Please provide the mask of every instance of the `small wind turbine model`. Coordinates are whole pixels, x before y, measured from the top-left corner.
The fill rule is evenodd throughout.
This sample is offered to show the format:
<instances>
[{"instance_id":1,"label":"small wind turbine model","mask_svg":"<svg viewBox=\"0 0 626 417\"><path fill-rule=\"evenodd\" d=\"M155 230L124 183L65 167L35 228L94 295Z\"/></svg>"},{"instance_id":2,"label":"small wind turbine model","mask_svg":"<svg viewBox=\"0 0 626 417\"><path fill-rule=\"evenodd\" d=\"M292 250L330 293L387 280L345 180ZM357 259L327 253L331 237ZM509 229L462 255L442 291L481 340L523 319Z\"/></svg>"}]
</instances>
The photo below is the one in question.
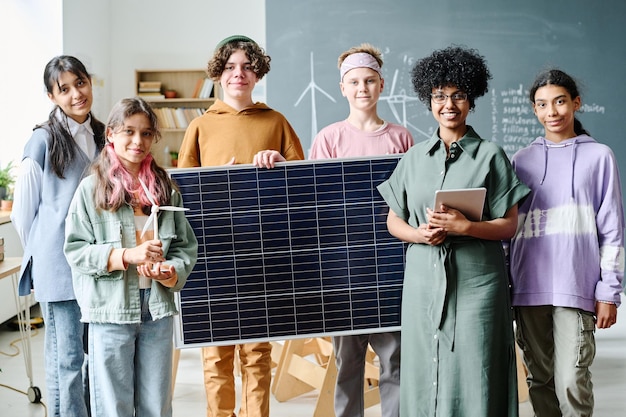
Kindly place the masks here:
<instances>
[{"instance_id":1,"label":"small wind turbine model","mask_svg":"<svg viewBox=\"0 0 626 417\"><path fill-rule=\"evenodd\" d=\"M153 230L154 232L153 239L158 239L158 215L159 211L186 211L190 209L181 207L173 206L159 206L155 200L154 196L151 193L148 188L140 178L139 181L148 199L152 205L151 209L151 213L141 233L142 238L150 226L150 223L153 223Z\"/></svg>"}]
</instances>

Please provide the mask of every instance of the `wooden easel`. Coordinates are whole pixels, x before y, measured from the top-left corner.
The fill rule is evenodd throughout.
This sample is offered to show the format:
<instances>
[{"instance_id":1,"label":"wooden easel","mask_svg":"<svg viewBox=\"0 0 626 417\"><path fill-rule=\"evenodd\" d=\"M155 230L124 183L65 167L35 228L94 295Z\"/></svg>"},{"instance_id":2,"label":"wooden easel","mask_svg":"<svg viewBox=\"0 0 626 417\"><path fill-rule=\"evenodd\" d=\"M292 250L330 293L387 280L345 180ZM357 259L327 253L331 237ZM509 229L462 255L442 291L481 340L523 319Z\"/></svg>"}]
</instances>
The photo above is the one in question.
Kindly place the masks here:
<instances>
[{"instance_id":1,"label":"wooden easel","mask_svg":"<svg viewBox=\"0 0 626 417\"><path fill-rule=\"evenodd\" d=\"M283 402L313 390L319 390L313 417L334 417L334 394L337 372L332 343L329 337L323 338L296 339L285 341L273 381L271 390L278 402ZM380 397L378 387L379 372L378 368L374 363L375 353L370 349L366 358L365 381L365 409L380 402Z\"/></svg>"},{"instance_id":2,"label":"wooden easel","mask_svg":"<svg viewBox=\"0 0 626 417\"><path fill-rule=\"evenodd\" d=\"M518 399L519 403L528 401L529 397L529 393L527 384L526 379L527 373L520 354L520 350L516 343L515 349L516 348L517 377L518 383Z\"/></svg>"},{"instance_id":3,"label":"wooden easel","mask_svg":"<svg viewBox=\"0 0 626 417\"><path fill-rule=\"evenodd\" d=\"M331 417L335 416L333 407L334 399L334 394L337 372L331 338L313 338L311 339L298 339L285 341L282 350L278 363L272 385L272 393L280 403L316 389L320 391L314 411L313 417ZM375 352L370 348L366 357L365 380L365 409L380 403L380 396L378 388L379 370L375 363ZM519 402L528 401L528 388L526 382L526 371L520 356L519 350L516 346L517 363L518 395Z\"/></svg>"},{"instance_id":4,"label":"wooden easel","mask_svg":"<svg viewBox=\"0 0 626 417\"><path fill-rule=\"evenodd\" d=\"M271 392L279 402L284 402L315 389L320 390L313 417L334 417L334 391L337 373L332 343L329 338L291 339L283 343L272 342L272 366L277 368L272 383ZM365 374L366 385L365 392L365 409L381 402L378 388L379 368L374 364L375 354L370 348L367 355ZM526 382L526 371L519 353L519 349L516 345L518 389L518 399L520 403L528 401L529 394ZM174 389L180 356L180 349L174 349L173 356L173 366L172 389ZM240 367L235 365L235 375L240 375ZM310 360L306 356L312 356L314 361ZM236 365L240 365L237 359Z\"/></svg>"}]
</instances>

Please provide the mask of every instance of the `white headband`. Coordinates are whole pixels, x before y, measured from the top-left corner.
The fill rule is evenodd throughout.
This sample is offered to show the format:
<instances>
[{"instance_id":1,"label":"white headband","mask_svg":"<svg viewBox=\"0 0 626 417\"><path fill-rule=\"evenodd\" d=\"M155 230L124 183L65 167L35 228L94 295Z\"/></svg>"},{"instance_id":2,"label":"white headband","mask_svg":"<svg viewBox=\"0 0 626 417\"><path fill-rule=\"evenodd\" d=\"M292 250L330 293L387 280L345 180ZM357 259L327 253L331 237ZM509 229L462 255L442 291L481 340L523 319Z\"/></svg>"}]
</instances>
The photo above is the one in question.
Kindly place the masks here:
<instances>
[{"instance_id":1,"label":"white headband","mask_svg":"<svg viewBox=\"0 0 626 417\"><path fill-rule=\"evenodd\" d=\"M342 81L345 74L349 71L356 68L369 68L377 72L382 78L382 74L380 66L375 58L372 55L362 52L352 54L345 58L341 65L340 70L340 80Z\"/></svg>"}]
</instances>

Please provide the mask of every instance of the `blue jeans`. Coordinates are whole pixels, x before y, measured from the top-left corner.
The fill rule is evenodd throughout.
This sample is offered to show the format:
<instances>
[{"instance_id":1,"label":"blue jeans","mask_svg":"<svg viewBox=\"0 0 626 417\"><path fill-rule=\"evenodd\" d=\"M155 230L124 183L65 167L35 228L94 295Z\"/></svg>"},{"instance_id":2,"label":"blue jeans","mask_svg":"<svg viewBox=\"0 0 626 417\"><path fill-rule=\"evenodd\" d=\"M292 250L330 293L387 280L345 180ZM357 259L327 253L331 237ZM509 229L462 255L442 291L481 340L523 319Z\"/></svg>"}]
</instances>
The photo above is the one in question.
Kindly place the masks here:
<instances>
[{"instance_id":1,"label":"blue jeans","mask_svg":"<svg viewBox=\"0 0 626 417\"><path fill-rule=\"evenodd\" d=\"M44 317L45 329L45 343L44 341L46 382L48 397L47 404L52 417L85 417L89 416L88 393L84 385L87 379L86 374L86 358L83 339L86 324L80 322L81 315L79 307L75 300L57 302L41 302L40 306Z\"/></svg>"},{"instance_id":2,"label":"blue jeans","mask_svg":"<svg viewBox=\"0 0 626 417\"><path fill-rule=\"evenodd\" d=\"M173 342L173 316L153 321L148 309L149 289L141 290L142 322L137 324L89 323L89 358L91 401L91 412L93 417L127 417L131 416L152 417L172 417L172 364Z\"/></svg>"}]
</instances>

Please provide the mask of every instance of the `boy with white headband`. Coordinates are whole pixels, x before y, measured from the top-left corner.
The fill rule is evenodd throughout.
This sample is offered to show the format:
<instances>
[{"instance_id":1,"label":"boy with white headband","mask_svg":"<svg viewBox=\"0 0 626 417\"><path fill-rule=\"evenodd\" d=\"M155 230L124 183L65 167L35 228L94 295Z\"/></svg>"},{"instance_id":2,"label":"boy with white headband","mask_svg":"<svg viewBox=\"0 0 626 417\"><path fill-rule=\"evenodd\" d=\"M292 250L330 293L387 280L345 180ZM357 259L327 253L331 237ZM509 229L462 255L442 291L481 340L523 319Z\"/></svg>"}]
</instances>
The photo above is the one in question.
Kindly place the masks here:
<instances>
[{"instance_id":1,"label":"boy with white headband","mask_svg":"<svg viewBox=\"0 0 626 417\"><path fill-rule=\"evenodd\" d=\"M338 61L340 72L340 88L343 96L348 100L350 111L347 119L332 124L324 128L316 135L310 153L310 159L356 157L405 153L413 144L413 139L409 131L402 126L384 121L377 114L377 104L384 87L384 82L381 69L383 63L378 49L369 44L362 44L341 54ZM381 333L338 336L332 337L338 371L335 392L335 417L364 416L364 382L365 358L369 343L379 357L380 371L379 387L381 401L382 417L399 417L400 354L400 332Z\"/></svg>"}]
</instances>

